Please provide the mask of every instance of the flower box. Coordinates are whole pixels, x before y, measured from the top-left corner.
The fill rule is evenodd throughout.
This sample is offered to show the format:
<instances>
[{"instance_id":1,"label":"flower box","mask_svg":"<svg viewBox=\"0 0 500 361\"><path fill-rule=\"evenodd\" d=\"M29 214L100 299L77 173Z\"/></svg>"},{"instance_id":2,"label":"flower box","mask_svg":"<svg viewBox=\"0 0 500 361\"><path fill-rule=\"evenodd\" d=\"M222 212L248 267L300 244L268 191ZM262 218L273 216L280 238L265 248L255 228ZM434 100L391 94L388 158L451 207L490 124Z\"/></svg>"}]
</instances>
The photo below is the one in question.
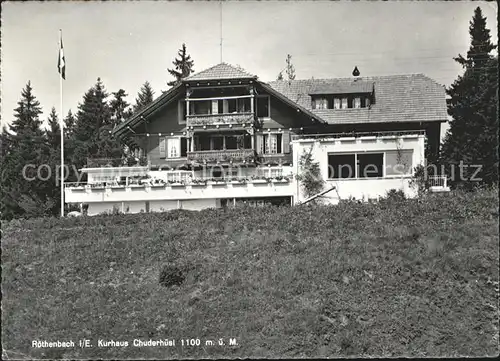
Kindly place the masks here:
<instances>
[{"instance_id":1,"label":"flower box","mask_svg":"<svg viewBox=\"0 0 500 361\"><path fill-rule=\"evenodd\" d=\"M287 179L273 179L272 182L275 183L287 183L290 181Z\"/></svg>"},{"instance_id":2,"label":"flower box","mask_svg":"<svg viewBox=\"0 0 500 361\"><path fill-rule=\"evenodd\" d=\"M190 184L192 187L205 186L208 184L206 182L193 182Z\"/></svg>"},{"instance_id":3,"label":"flower box","mask_svg":"<svg viewBox=\"0 0 500 361\"><path fill-rule=\"evenodd\" d=\"M246 183L246 181L240 181L234 180L229 182L232 184L235 185L245 185Z\"/></svg>"},{"instance_id":4,"label":"flower box","mask_svg":"<svg viewBox=\"0 0 500 361\"><path fill-rule=\"evenodd\" d=\"M209 184L211 184L213 186L223 186L227 184L225 181L210 181Z\"/></svg>"},{"instance_id":5,"label":"flower box","mask_svg":"<svg viewBox=\"0 0 500 361\"><path fill-rule=\"evenodd\" d=\"M263 184L268 183L268 181L264 179L254 179L250 182L258 184Z\"/></svg>"},{"instance_id":6,"label":"flower box","mask_svg":"<svg viewBox=\"0 0 500 361\"><path fill-rule=\"evenodd\" d=\"M182 183L171 183L171 185L170 183L171 187L181 187L186 185Z\"/></svg>"}]
</instances>

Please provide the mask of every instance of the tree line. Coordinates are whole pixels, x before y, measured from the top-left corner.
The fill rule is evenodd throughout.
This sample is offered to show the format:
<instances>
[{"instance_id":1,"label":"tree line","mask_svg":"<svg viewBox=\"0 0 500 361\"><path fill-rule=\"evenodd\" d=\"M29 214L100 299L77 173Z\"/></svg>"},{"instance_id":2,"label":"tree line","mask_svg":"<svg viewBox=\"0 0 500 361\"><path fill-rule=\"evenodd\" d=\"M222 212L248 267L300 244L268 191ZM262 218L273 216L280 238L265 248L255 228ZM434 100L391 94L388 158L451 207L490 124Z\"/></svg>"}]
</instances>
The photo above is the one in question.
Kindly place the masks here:
<instances>
[{"instance_id":1,"label":"tree line","mask_svg":"<svg viewBox=\"0 0 500 361\"><path fill-rule=\"evenodd\" d=\"M54 216L60 214L60 204L61 190L60 185L61 141L59 116L53 106L48 116L46 129L42 128L42 106L36 97L33 85L29 81L21 92L12 122L1 129L0 140L1 159L0 168L1 179L0 196L1 201L0 209L2 219ZM101 79L97 77L97 82L85 93L76 113L69 110L63 120L64 163L69 167L65 174L65 182L73 182L81 180L77 171L87 164L87 158L126 158L132 150L110 135L112 130L154 100L154 91L147 80L139 90L133 106L126 101L127 93L123 88L109 94ZM168 82L167 86L174 86L193 72L194 63L183 44L176 58L173 62L174 68L167 71L175 78Z\"/></svg>"}]
</instances>

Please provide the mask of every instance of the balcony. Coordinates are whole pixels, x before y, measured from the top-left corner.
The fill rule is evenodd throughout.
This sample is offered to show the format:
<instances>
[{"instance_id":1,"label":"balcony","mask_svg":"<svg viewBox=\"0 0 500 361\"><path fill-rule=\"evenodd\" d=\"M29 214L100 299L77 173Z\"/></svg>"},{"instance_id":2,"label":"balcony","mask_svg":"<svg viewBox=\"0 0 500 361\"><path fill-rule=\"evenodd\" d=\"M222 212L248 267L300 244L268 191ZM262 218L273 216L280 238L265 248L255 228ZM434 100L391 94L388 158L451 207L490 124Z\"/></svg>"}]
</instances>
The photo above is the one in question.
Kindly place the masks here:
<instances>
[{"instance_id":1,"label":"balcony","mask_svg":"<svg viewBox=\"0 0 500 361\"><path fill-rule=\"evenodd\" d=\"M280 165L292 164L293 158L293 157L292 153L278 153L276 154L261 154L258 159L261 164Z\"/></svg>"},{"instance_id":2,"label":"balcony","mask_svg":"<svg viewBox=\"0 0 500 361\"><path fill-rule=\"evenodd\" d=\"M188 152L187 155L188 160L192 162L201 164L206 163L208 164L213 163L254 163L256 159L255 152L253 149L240 149L238 150L218 150L200 151Z\"/></svg>"},{"instance_id":3,"label":"balcony","mask_svg":"<svg viewBox=\"0 0 500 361\"><path fill-rule=\"evenodd\" d=\"M229 124L238 125L249 124L249 125L254 123L254 113L239 113L217 114L210 114L188 115L187 118L187 126L196 126L219 125L231 125Z\"/></svg>"}]
</instances>

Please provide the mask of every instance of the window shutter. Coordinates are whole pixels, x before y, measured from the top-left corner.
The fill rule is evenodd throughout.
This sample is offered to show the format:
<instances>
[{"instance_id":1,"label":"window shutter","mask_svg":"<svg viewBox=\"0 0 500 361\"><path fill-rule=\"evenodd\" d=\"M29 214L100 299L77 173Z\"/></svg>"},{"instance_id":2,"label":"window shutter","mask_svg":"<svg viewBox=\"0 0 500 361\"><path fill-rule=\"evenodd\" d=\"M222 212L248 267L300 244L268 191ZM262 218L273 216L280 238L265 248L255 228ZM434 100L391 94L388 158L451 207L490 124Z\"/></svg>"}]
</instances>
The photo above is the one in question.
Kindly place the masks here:
<instances>
[{"instance_id":1,"label":"window shutter","mask_svg":"<svg viewBox=\"0 0 500 361\"><path fill-rule=\"evenodd\" d=\"M212 100L212 110L211 114L218 114L218 100Z\"/></svg>"},{"instance_id":2,"label":"window shutter","mask_svg":"<svg viewBox=\"0 0 500 361\"><path fill-rule=\"evenodd\" d=\"M166 151L166 138L164 137L160 137L159 140L159 149L160 157L165 158L167 156Z\"/></svg>"},{"instance_id":3,"label":"window shutter","mask_svg":"<svg viewBox=\"0 0 500 361\"><path fill-rule=\"evenodd\" d=\"M187 156L188 146L188 138L183 138L185 137L181 138L181 145L180 156L183 157Z\"/></svg>"},{"instance_id":4,"label":"window shutter","mask_svg":"<svg viewBox=\"0 0 500 361\"><path fill-rule=\"evenodd\" d=\"M256 137L256 147L257 153L262 154L263 154L264 150L263 143L263 135L258 134Z\"/></svg>"},{"instance_id":5,"label":"window shutter","mask_svg":"<svg viewBox=\"0 0 500 361\"><path fill-rule=\"evenodd\" d=\"M291 134L289 130L284 130L283 133L283 153L290 153L290 146Z\"/></svg>"}]
</instances>

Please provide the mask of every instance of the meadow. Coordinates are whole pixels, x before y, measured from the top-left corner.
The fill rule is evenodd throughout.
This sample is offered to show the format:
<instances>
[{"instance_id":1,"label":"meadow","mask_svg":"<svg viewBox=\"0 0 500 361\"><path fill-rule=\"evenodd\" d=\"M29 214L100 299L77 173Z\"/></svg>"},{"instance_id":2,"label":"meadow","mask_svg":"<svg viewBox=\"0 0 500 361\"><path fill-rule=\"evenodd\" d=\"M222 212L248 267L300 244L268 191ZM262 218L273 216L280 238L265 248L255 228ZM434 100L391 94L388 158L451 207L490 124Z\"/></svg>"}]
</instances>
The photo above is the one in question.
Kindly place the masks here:
<instances>
[{"instance_id":1,"label":"meadow","mask_svg":"<svg viewBox=\"0 0 500 361\"><path fill-rule=\"evenodd\" d=\"M375 204L343 203L337 206L306 205L294 207L246 207L224 210L184 211L62 219L52 218L12 221L2 225L2 338L4 358L47 358L160 359L179 358L392 357L396 356L421 357L498 356L499 238L498 192L484 190L471 193L454 192L443 195L429 195L413 200L385 200ZM74 341L75 348L33 348L33 340ZM175 340L175 346L133 346L134 340ZM128 342L128 346L99 346L99 340ZM92 347L80 347L80 340L87 340Z\"/></svg>"}]
</instances>

